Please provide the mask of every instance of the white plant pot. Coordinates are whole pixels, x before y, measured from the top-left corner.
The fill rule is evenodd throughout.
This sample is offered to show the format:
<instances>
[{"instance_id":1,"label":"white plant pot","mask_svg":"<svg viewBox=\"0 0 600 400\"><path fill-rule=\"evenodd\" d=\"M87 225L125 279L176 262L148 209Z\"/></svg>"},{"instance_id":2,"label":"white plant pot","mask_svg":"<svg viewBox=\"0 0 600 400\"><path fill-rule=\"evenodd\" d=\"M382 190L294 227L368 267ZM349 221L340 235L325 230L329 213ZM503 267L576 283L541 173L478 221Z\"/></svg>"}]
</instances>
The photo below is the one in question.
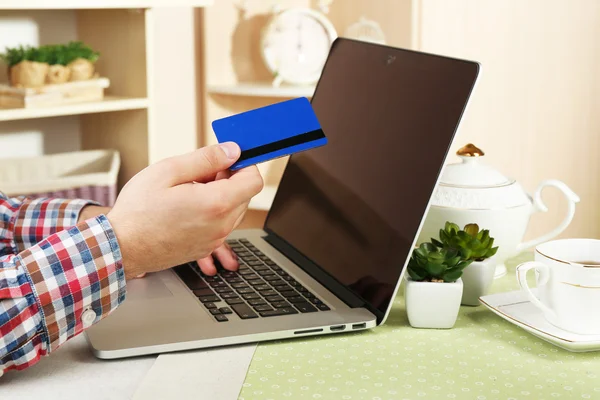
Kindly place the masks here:
<instances>
[{"instance_id":1,"label":"white plant pot","mask_svg":"<svg viewBox=\"0 0 600 400\"><path fill-rule=\"evenodd\" d=\"M471 306L477 306L480 304L479 299L482 296L487 295L494 279L496 268L496 258L493 257L483 261L476 261L472 263L463 270L462 280L463 282L463 290L461 304Z\"/></svg>"},{"instance_id":2,"label":"white plant pot","mask_svg":"<svg viewBox=\"0 0 600 400\"><path fill-rule=\"evenodd\" d=\"M405 299L407 312L410 325L416 328L428 328L445 329L452 328L456 321L459 310L463 287L463 281L460 279L453 283L422 282L414 281L407 277L405 292Z\"/></svg>"}]
</instances>

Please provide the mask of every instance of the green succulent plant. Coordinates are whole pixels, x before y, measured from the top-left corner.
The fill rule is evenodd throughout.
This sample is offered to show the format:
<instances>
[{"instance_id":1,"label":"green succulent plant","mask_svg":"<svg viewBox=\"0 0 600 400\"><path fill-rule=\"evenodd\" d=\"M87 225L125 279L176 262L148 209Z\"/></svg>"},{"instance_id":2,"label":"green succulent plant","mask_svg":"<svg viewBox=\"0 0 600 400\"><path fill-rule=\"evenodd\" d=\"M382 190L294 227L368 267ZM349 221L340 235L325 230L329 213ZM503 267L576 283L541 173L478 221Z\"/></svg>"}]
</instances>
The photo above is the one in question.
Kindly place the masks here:
<instances>
[{"instance_id":1,"label":"green succulent plant","mask_svg":"<svg viewBox=\"0 0 600 400\"><path fill-rule=\"evenodd\" d=\"M90 47L82 42L78 41L74 41L63 46L63 49L62 49L65 60L65 65L73 61L78 58L82 58L87 60L93 63L96 62L100 55L100 53L94 50Z\"/></svg>"},{"instance_id":2,"label":"green succulent plant","mask_svg":"<svg viewBox=\"0 0 600 400\"><path fill-rule=\"evenodd\" d=\"M45 52L41 52L36 48L29 46L20 46L13 48L7 48L4 54L0 54L0 58L10 67L14 66L22 61L31 61L46 62L47 55Z\"/></svg>"},{"instance_id":3,"label":"green succulent plant","mask_svg":"<svg viewBox=\"0 0 600 400\"><path fill-rule=\"evenodd\" d=\"M1 59L10 67L11 67L26 59L26 55L30 49L27 47L20 46L15 48L6 48L6 52L0 55L0 59Z\"/></svg>"},{"instance_id":4,"label":"green succulent plant","mask_svg":"<svg viewBox=\"0 0 600 400\"><path fill-rule=\"evenodd\" d=\"M49 53L48 64L53 65L66 65L74 59L69 55L67 50L67 46L63 45L45 45L40 48Z\"/></svg>"},{"instance_id":5,"label":"green succulent plant","mask_svg":"<svg viewBox=\"0 0 600 400\"><path fill-rule=\"evenodd\" d=\"M64 45L45 45L37 47L27 46L20 46L12 48L6 48L5 52L0 55L0 59L6 63L10 67L14 66L22 61L31 61L47 63L51 65L66 65L78 58L82 58L94 63L98 58L100 54L83 43L78 41L74 41Z\"/></svg>"},{"instance_id":6,"label":"green succulent plant","mask_svg":"<svg viewBox=\"0 0 600 400\"><path fill-rule=\"evenodd\" d=\"M461 230L458 225L450 222L446 222L444 229L440 229L439 240L431 239L432 243L438 248L453 249L459 252L461 256L464 260L481 261L491 257L496 254L498 247L493 247L494 239L489 234L489 230L479 230L478 224L468 224Z\"/></svg>"},{"instance_id":7,"label":"green succulent plant","mask_svg":"<svg viewBox=\"0 0 600 400\"><path fill-rule=\"evenodd\" d=\"M474 261L470 260L464 260L456 249L448 248L441 248L431 243L422 243L418 248L414 249L408 264L408 272L411 278L416 281L445 282L454 282L461 277L464 269Z\"/></svg>"}]
</instances>

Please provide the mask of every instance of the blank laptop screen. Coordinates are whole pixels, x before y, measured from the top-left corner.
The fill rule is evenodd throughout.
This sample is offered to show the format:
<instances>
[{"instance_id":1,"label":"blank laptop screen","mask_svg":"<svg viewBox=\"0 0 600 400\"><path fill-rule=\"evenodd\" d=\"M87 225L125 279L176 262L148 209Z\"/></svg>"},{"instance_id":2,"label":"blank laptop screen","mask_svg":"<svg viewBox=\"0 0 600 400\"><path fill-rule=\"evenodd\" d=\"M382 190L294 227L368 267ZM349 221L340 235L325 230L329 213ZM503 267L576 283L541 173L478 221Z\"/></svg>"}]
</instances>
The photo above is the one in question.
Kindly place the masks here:
<instances>
[{"instance_id":1,"label":"blank laptop screen","mask_svg":"<svg viewBox=\"0 0 600 400\"><path fill-rule=\"evenodd\" d=\"M333 46L311 103L329 141L326 146L291 156L273 204L264 228L274 233L368 302L375 309L385 313L411 250L450 145L478 73L478 64L470 62L343 39L338 39Z\"/></svg>"}]
</instances>

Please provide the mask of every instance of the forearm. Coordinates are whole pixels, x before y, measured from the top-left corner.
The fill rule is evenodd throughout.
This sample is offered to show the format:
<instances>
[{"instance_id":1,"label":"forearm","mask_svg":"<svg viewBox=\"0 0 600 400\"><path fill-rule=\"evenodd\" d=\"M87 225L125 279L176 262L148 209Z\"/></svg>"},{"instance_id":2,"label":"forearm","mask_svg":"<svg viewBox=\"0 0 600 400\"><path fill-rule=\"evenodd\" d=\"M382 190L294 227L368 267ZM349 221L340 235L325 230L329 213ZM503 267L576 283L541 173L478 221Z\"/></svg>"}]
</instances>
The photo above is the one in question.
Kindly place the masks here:
<instances>
[{"instance_id":1,"label":"forearm","mask_svg":"<svg viewBox=\"0 0 600 400\"><path fill-rule=\"evenodd\" d=\"M100 215L107 215L111 209L110 207L106 207L94 205L89 205L84 207L83 207L79 213L78 223L82 222Z\"/></svg>"},{"instance_id":2,"label":"forearm","mask_svg":"<svg viewBox=\"0 0 600 400\"><path fill-rule=\"evenodd\" d=\"M0 373L12 369L23 369L34 364L43 356L53 351L69 339L111 313L125 298L125 280L119 244L107 217L99 216L78 224L74 227L54 234L18 254L0 256L0 321L5 321L0 326Z\"/></svg>"},{"instance_id":3,"label":"forearm","mask_svg":"<svg viewBox=\"0 0 600 400\"><path fill-rule=\"evenodd\" d=\"M92 205L84 207L81 211L79 218L79 222L82 222L91 218L101 215L107 215L111 209L111 207L105 207L99 206ZM138 278L142 277L146 275L143 271L139 271L139 268L135 268L135 265L131 265L130 263L127 263L124 268L125 274L125 278L128 280L134 278Z\"/></svg>"}]
</instances>

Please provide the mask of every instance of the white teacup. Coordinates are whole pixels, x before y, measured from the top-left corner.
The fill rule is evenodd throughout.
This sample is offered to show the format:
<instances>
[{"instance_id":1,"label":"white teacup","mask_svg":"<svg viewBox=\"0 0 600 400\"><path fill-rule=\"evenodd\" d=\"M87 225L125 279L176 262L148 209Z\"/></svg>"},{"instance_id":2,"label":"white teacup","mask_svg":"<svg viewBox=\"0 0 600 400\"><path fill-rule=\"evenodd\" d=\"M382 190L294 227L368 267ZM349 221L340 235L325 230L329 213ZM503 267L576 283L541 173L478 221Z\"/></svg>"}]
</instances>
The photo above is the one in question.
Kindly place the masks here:
<instances>
[{"instance_id":1,"label":"white teacup","mask_svg":"<svg viewBox=\"0 0 600 400\"><path fill-rule=\"evenodd\" d=\"M560 328L572 332L582 334L600 334L600 276L600 240L590 239L564 239L547 242L536 247L535 254L535 261L523 263L517 267L516 273L519 284L526 292L531 302L542 310L547 321ZM527 272L533 268L536 272L538 294L539 298L534 295L527 283Z\"/></svg>"}]
</instances>

